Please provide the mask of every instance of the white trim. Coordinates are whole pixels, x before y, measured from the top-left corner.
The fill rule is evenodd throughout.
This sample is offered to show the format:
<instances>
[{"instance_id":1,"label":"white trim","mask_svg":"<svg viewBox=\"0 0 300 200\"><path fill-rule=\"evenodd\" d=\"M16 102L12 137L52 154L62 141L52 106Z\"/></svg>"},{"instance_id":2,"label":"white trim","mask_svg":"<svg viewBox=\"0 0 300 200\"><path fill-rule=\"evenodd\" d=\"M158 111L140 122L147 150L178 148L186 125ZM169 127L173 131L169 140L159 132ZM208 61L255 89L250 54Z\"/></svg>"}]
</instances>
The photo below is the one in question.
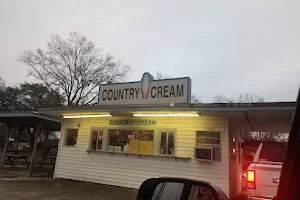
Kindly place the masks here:
<instances>
[{"instance_id":1,"label":"white trim","mask_svg":"<svg viewBox=\"0 0 300 200\"><path fill-rule=\"evenodd\" d=\"M128 155L136 155L140 157L145 156L162 157L168 158L181 159L192 159L192 157L184 156L169 155L159 154L142 154L138 153L122 152L117 152L103 151L97 150L99 151L91 150L85 150L89 153L104 153L113 154L111 155L116 154L123 154L127 156Z\"/></svg>"},{"instance_id":2,"label":"white trim","mask_svg":"<svg viewBox=\"0 0 300 200\"><path fill-rule=\"evenodd\" d=\"M171 132L174 133L174 145L173 156L176 156L177 154L177 129L173 129L171 128L169 129L159 129L158 132L159 137L157 138L159 139L158 142L158 155L173 155L171 154L162 154L160 153L161 143L161 134L162 132L166 132L167 133L166 138L166 140L168 140L168 136L170 135L167 135Z\"/></svg>"},{"instance_id":3,"label":"white trim","mask_svg":"<svg viewBox=\"0 0 300 200\"><path fill-rule=\"evenodd\" d=\"M108 139L107 135L108 129L101 127L91 127L90 129L90 133L88 146L88 150L94 151L91 149L92 135L92 131L95 130L101 131L103 132L103 136L101 150L97 149L98 145L98 141L99 133L97 135L97 140L96 147L95 151L105 151L107 147L107 137Z\"/></svg>"},{"instance_id":4,"label":"white trim","mask_svg":"<svg viewBox=\"0 0 300 200\"><path fill-rule=\"evenodd\" d=\"M62 144L63 140L62 140L64 133L63 128L64 124L64 120L62 120L61 124L60 137L58 145L58 149L56 157L55 167L54 170L53 179L57 178L56 177L58 163L60 152L60 148Z\"/></svg>"}]
</instances>

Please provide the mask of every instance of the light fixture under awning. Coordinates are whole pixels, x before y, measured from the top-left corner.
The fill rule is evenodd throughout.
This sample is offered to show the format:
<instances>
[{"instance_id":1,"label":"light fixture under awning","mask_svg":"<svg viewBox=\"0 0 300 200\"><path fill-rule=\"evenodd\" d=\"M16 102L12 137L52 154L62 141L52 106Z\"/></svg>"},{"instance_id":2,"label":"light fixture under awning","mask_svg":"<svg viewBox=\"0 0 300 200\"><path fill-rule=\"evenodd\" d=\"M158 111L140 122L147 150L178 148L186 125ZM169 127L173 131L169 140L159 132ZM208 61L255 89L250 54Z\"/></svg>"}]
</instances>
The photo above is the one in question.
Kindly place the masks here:
<instances>
[{"instance_id":1,"label":"light fixture under awning","mask_svg":"<svg viewBox=\"0 0 300 200\"><path fill-rule=\"evenodd\" d=\"M109 114L101 114L97 115L93 114L95 115L71 115L73 116L69 115L63 116L64 119L73 118L90 118L105 117L110 117L113 115Z\"/></svg>"},{"instance_id":2,"label":"light fixture under awning","mask_svg":"<svg viewBox=\"0 0 300 200\"><path fill-rule=\"evenodd\" d=\"M158 114L151 113L147 114L133 114L134 117L196 117L200 115L198 114L194 114L188 113L186 114L182 113L178 114L174 113L164 114Z\"/></svg>"}]
</instances>

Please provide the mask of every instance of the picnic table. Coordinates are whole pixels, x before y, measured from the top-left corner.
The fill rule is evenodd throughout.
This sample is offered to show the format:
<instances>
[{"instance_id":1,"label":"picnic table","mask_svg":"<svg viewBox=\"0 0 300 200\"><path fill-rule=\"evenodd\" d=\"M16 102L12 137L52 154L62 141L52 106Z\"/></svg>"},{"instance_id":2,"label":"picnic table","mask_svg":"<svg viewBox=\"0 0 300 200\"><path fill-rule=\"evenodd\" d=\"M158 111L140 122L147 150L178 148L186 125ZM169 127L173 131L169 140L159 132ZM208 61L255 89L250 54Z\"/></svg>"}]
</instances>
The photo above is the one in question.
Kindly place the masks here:
<instances>
[{"instance_id":1,"label":"picnic table","mask_svg":"<svg viewBox=\"0 0 300 200\"><path fill-rule=\"evenodd\" d=\"M20 165L25 164L28 168L29 166L28 158L31 156L24 154L18 154L8 153L7 155L6 153L7 163L9 164L13 167L17 164L22 164Z\"/></svg>"}]
</instances>

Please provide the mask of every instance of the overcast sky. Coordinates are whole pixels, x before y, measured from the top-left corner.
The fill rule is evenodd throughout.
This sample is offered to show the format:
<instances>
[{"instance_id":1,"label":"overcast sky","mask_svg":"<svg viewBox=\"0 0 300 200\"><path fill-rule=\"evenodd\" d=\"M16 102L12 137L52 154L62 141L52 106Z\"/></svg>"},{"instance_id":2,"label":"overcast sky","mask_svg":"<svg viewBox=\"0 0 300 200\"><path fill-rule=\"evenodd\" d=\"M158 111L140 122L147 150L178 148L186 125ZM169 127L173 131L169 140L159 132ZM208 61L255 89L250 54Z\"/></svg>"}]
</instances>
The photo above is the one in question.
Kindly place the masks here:
<instances>
[{"instance_id":1,"label":"overcast sky","mask_svg":"<svg viewBox=\"0 0 300 200\"><path fill-rule=\"evenodd\" d=\"M274 0L266 1L262 0L240 1L217 1L197 0L193 1L157 0L97 0L93 1L57 0L42 1L38 0L0 0L0 75L10 84L34 80L27 77L28 67L15 59L22 51L45 46L45 41L49 39L50 34L57 33L66 38L71 31L77 31L84 35L90 40L95 42L96 46L115 55L119 59L130 65L132 69L129 80L134 81L141 79L143 72L149 72L153 74L160 71L173 77L189 76L192 80L192 91L203 100L209 100L214 94L222 94L233 98L238 94L247 92L263 96L268 101L294 101L296 96L300 81L300 1L284 0L280 1Z\"/></svg>"}]
</instances>

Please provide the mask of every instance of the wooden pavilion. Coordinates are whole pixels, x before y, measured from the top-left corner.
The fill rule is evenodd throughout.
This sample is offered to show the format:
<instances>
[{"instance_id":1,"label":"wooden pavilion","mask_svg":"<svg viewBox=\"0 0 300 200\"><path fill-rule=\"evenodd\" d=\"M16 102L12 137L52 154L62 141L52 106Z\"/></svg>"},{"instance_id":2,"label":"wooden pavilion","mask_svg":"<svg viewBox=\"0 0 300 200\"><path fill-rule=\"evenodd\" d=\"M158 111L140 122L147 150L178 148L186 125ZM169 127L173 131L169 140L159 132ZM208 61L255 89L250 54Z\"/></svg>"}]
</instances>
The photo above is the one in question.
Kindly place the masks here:
<instances>
[{"instance_id":1,"label":"wooden pavilion","mask_svg":"<svg viewBox=\"0 0 300 200\"><path fill-rule=\"evenodd\" d=\"M5 144L3 148L4 149L0 149L0 170L2 170L8 166L15 167L15 165L25 165L29 170L29 176L33 176L34 173L51 173L54 171L56 158L56 152L49 152L46 148L42 149L38 149L38 140L43 132L45 136L44 143L47 144L48 138L49 133L55 131L60 131L61 127L61 121L60 119L43 115L36 112L5 112L0 114L0 126L6 133ZM25 133L28 134L30 139L28 139L29 144L27 149L21 151L19 147L20 139L21 135ZM17 136L15 141L16 145L12 147L9 144L11 139L12 133L12 128L16 129Z\"/></svg>"}]
</instances>

